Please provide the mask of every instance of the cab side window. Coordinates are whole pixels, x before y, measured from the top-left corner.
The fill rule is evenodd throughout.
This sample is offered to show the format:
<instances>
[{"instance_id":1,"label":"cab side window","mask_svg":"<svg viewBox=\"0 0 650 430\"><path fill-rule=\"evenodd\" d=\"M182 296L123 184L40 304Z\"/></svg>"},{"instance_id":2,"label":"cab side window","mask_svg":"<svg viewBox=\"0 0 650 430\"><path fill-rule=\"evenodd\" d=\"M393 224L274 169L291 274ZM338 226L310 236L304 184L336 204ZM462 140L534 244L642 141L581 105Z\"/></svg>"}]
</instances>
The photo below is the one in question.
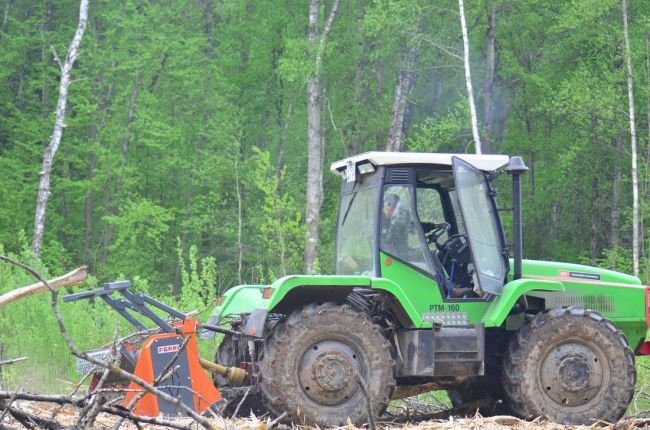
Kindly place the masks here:
<instances>
[{"instance_id":1,"label":"cab side window","mask_svg":"<svg viewBox=\"0 0 650 430\"><path fill-rule=\"evenodd\" d=\"M429 273L433 273L430 260L427 256L428 250L426 246L415 208L415 193L412 185L388 185L384 187L382 208L380 215L380 246L383 251L409 264Z\"/></svg>"},{"instance_id":2,"label":"cab side window","mask_svg":"<svg viewBox=\"0 0 650 430\"><path fill-rule=\"evenodd\" d=\"M444 229L436 230L436 226L441 223L445 222L445 218L441 198L439 193L435 188L427 187L427 188L417 188L417 213L423 229L430 251L436 251L435 238L441 243L446 242L449 237L449 231Z\"/></svg>"}]
</instances>

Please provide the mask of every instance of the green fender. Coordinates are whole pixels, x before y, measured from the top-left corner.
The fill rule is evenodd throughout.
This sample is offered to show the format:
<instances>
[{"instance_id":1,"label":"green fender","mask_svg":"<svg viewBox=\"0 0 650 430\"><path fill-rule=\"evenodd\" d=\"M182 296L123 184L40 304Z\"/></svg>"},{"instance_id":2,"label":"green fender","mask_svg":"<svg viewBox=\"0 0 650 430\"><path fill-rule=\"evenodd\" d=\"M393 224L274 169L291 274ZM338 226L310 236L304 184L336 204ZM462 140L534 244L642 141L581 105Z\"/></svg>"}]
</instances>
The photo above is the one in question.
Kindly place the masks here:
<instances>
[{"instance_id":1,"label":"green fender","mask_svg":"<svg viewBox=\"0 0 650 430\"><path fill-rule=\"evenodd\" d=\"M242 313L249 313L255 310L265 310L270 312L280 304L290 291L298 287L308 286L313 287L370 287L371 281L369 277L357 276L334 276L312 275L293 275L280 278L270 285L243 285L230 288L223 296L222 303L213 310L212 316L219 317ZM263 293L266 288L271 288L270 296L265 299Z\"/></svg>"},{"instance_id":2,"label":"green fender","mask_svg":"<svg viewBox=\"0 0 650 430\"><path fill-rule=\"evenodd\" d=\"M371 278L364 276L349 276L327 275L295 275L281 278L276 281L271 285L272 293L269 302L268 310L273 310L285 297L290 291L298 287L302 287L306 286L315 287L319 286L324 287L370 287L371 283Z\"/></svg>"},{"instance_id":3,"label":"green fender","mask_svg":"<svg viewBox=\"0 0 650 430\"><path fill-rule=\"evenodd\" d=\"M488 308L482 319L485 327L498 327L502 325L517 300L524 294L530 291L536 290L541 291L565 291L564 287L561 282L523 278L510 282L504 286L501 296L497 297Z\"/></svg>"},{"instance_id":4,"label":"green fender","mask_svg":"<svg viewBox=\"0 0 650 430\"><path fill-rule=\"evenodd\" d=\"M261 308L265 309L268 301L263 299L263 289L269 287L266 285L240 285L229 289L222 295L221 302L212 312L211 317L217 317L249 312L254 309Z\"/></svg>"}]
</instances>

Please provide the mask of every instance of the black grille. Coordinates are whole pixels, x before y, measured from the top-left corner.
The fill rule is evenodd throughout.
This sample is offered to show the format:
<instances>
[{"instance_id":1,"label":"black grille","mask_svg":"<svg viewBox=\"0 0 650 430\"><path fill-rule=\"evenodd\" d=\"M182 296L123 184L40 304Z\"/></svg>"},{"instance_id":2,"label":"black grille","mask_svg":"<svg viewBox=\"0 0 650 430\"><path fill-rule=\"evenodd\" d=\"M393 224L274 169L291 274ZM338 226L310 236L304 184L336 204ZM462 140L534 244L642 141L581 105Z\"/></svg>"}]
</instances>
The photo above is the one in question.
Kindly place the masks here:
<instances>
[{"instance_id":1,"label":"black grille","mask_svg":"<svg viewBox=\"0 0 650 430\"><path fill-rule=\"evenodd\" d=\"M410 183L410 177L411 169L389 169L386 182L393 183Z\"/></svg>"}]
</instances>

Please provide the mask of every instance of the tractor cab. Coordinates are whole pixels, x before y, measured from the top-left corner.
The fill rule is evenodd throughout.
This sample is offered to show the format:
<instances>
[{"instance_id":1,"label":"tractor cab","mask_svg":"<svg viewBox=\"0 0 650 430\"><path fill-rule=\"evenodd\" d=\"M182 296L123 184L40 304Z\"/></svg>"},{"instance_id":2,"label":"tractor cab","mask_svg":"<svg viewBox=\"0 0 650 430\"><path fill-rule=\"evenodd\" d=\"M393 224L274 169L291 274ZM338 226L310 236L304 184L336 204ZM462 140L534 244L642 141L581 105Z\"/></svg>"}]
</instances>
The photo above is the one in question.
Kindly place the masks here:
<instances>
[{"instance_id":1,"label":"tractor cab","mask_svg":"<svg viewBox=\"0 0 650 430\"><path fill-rule=\"evenodd\" d=\"M336 243L336 274L341 275L364 275L374 277L386 277L381 272L382 262L398 261L413 270L432 278L438 285L444 297L480 299L500 294L508 271L508 256L502 227L490 182L490 173L509 165L509 157L505 155L490 155L368 152L333 163L331 170L340 174L344 179L341 191Z\"/></svg>"}]
</instances>

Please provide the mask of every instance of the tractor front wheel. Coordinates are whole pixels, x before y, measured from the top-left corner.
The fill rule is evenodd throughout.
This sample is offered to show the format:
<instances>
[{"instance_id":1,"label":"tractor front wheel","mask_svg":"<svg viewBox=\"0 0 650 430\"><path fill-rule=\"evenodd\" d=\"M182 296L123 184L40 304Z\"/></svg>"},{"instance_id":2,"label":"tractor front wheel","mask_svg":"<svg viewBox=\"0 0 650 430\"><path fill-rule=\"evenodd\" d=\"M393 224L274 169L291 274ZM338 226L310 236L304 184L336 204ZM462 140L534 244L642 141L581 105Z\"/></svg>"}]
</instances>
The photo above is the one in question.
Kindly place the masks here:
<instances>
[{"instance_id":1,"label":"tractor front wheel","mask_svg":"<svg viewBox=\"0 0 650 430\"><path fill-rule=\"evenodd\" d=\"M624 414L632 399L636 378L634 356L623 333L608 320L596 312L574 307L554 309L537 315L529 324L524 325L512 339L506 357L502 374L504 391L509 405L516 414L524 418L544 416L557 423L575 425L591 425L597 420L614 423Z\"/></svg>"},{"instance_id":2,"label":"tractor front wheel","mask_svg":"<svg viewBox=\"0 0 650 430\"><path fill-rule=\"evenodd\" d=\"M330 303L321 305L309 305L293 313L283 322L277 325L265 345L259 365L261 377L260 388L269 410L278 415L287 413L287 420L299 424L327 427L347 425L349 419L356 426L368 421L368 402L375 418L385 410L395 384L394 376L395 362L392 358L390 345L379 327L364 314L357 312L347 305L340 306Z\"/></svg>"}]
</instances>

